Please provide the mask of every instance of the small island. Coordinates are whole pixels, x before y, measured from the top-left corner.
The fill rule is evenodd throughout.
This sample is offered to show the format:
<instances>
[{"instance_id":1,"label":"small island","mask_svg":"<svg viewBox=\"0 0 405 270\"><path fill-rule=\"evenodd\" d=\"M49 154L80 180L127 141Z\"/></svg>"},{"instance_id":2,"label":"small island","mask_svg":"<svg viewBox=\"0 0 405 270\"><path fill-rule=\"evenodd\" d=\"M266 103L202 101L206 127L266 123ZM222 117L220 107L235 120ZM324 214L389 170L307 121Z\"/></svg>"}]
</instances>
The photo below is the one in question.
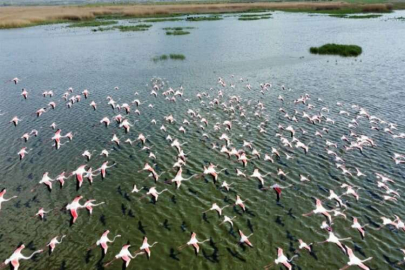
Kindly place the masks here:
<instances>
[{"instance_id":1,"label":"small island","mask_svg":"<svg viewBox=\"0 0 405 270\"><path fill-rule=\"evenodd\" d=\"M331 43L333 44L326 44L320 47L311 47L310 49L310 53L317 54L339 55L341 56L348 57L355 57L361 54L363 49L359 46L355 45L347 45L335 44Z\"/></svg>"}]
</instances>

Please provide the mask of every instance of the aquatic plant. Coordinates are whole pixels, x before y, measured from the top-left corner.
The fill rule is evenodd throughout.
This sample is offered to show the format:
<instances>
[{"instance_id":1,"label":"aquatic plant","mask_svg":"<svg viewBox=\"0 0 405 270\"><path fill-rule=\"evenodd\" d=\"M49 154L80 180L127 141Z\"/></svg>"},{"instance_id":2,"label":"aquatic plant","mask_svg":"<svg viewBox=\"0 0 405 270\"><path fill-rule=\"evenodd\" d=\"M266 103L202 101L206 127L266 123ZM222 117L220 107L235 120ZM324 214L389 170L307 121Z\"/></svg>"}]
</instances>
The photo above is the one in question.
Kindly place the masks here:
<instances>
[{"instance_id":1,"label":"aquatic plant","mask_svg":"<svg viewBox=\"0 0 405 270\"><path fill-rule=\"evenodd\" d=\"M340 18L355 19L362 19L377 18L383 16L379 14L361 15L356 15L338 14L332 14L328 16Z\"/></svg>"},{"instance_id":2,"label":"aquatic plant","mask_svg":"<svg viewBox=\"0 0 405 270\"><path fill-rule=\"evenodd\" d=\"M186 57L184 55L180 54L169 54L169 56L164 54L164 55L157 56L152 58L153 61L155 62L162 61L170 59L175 60L184 60Z\"/></svg>"},{"instance_id":3,"label":"aquatic plant","mask_svg":"<svg viewBox=\"0 0 405 270\"><path fill-rule=\"evenodd\" d=\"M168 31L167 30L166 35L185 35L190 34L190 32L181 30L177 30L173 31Z\"/></svg>"},{"instance_id":4,"label":"aquatic plant","mask_svg":"<svg viewBox=\"0 0 405 270\"><path fill-rule=\"evenodd\" d=\"M194 21L192 22L199 21L215 21L224 19L220 16L216 16L214 15L212 16L194 16L188 17L187 16L186 21Z\"/></svg>"},{"instance_id":5,"label":"aquatic plant","mask_svg":"<svg viewBox=\"0 0 405 270\"><path fill-rule=\"evenodd\" d=\"M68 27L97 27L111 25L119 23L116 21L102 21L96 20L94 21L89 21L77 22L69 25Z\"/></svg>"},{"instance_id":6,"label":"aquatic plant","mask_svg":"<svg viewBox=\"0 0 405 270\"><path fill-rule=\"evenodd\" d=\"M185 56L181 54L171 54L169 55L170 59L177 60L184 60L185 58Z\"/></svg>"},{"instance_id":7,"label":"aquatic plant","mask_svg":"<svg viewBox=\"0 0 405 270\"><path fill-rule=\"evenodd\" d=\"M176 30L181 31L179 30L188 29L195 29L195 27L165 27L161 29L169 31L171 30L175 31Z\"/></svg>"},{"instance_id":8,"label":"aquatic plant","mask_svg":"<svg viewBox=\"0 0 405 270\"><path fill-rule=\"evenodd\" d=\"M259 20L264 19L269 19L272 17L268 16L247 16L243 17L241 15L238 19L238 20L243 21Z\"/></svg>"},{"instance_id":9,"label":"aquatic plant","mask_svg":"<svg viewBox=\"0 0 405 270\"><path fill-rule=\"evenodd\" d=\"M326 44L320 47L312 47L310 48L310 52L314 54L323 54L334 55L338 55L346 57L353 56L357 56L361 54L363 49L359 46L355 45L350 45L330 44Z\"/></svg>"},{"instance_id":10,"label":"aquatic plant","mask_svg":"<svg viewBox=\"0 0 405 270\"><path fill-rule=\"evenodd\" d=\"M140 25L122 26L124 25L117 26L114 28L118 29L123 32L134 31L147 31L153 25L147 24L138 24Z\"/></svg>"}]
</instances>

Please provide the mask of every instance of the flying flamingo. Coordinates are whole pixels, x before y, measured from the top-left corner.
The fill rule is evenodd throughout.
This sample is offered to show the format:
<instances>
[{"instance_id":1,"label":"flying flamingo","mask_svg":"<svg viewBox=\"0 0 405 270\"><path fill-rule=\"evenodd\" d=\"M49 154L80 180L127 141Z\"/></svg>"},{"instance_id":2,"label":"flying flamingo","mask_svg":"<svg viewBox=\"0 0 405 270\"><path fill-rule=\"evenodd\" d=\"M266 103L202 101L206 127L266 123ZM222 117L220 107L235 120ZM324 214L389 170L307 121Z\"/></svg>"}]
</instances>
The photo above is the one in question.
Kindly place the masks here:
<instances>
[{"instance_id":1,"label":"flying flamingo","mask_svg":"<svg viewBox=\"0 0 405 270\"><path fill-rule=\"evenodd\" d=\"M77 211L81 208L84 208L85 206L80 204L80 200L84 197L80 196L77 196L71 203L66 206L66 210L70 210L71 215L73 219L72 218L72 223L75 223L77 219L78 215Z\"/></svg>"},{"instance_id":2,"label":"flying flamingo","mask_svg":"<svg viewBox=\"0 0 405 270\"><path fill-rule=\"evenodd\" d=\"M117 237L121 237L121 235L117 235L111 240L108 238L109 230L106 230L102 235L100 239L96 242L97 247L98 246L100 245L102 247L104 255L106 255L108 248L108 243L113 243Z\"/></svg>"},{"instance_id":3,"label":"flying flamingo","mask_svg":"<svg viewBox=\"0 0 405 270\"><path fill-rule=\"evenodd\" d=\"M218 177L218 174L225 170L228 170L225 168L223 169L218 172L217 173L215 169L217 166L211 163L210 163L208 167L204 166L203 167L204 171L202 172L207 175L209 174L210 175L214 178L214 181L217 181Z\"/></svg>"},{"instance_id":4,"label":"flying flamingo","mask_svg":"<svg viewBox=\"0 0 405 270\"><path fill-rule=\"evenodd\" d=\"M225 215L224 218L224 220L218 225L221 225L227 222L231 224L231 227L233 227L233 223L232 220L236 219L236 216L235 216L231 218L229 218L229 217Z\"/></svg>"},{"instance_id":5,"label":"flying flamingo","mask_svg":"<svg viewBox=\"0 0 405 270\"><path fill-rule=\"evenodd\" d=\"M148 240L146 236L144 236L143 242L140 248L141 251L146 251L146 253L148 257L148 259L150 258L151 254L150 248L154 246L154 245L158 243L159 242L155 242L151 245L148 244Z\"/></svg>"},{"instance_id":6,"label":"flying flamingo","mask_svg":"<svg viewBox=\"0 0 405 270\"><path fill-rule=\"evenodd\" d=\"M93 207L101 205L105 203L106 202L96 203L98 204L93 204L93 202L97 201L94 199L89 199L91 200L87 200L84 205L84 207L88 210L90 214L92 214L93 208Z\"/></svg>"},{"instance_id":7,"label":"flying flamingo","mask_svg":"<svg viewBox=\"0 0 405 270\"><path fill-rule=\"evenodd\" d=\"M180 247L179 246L179 250L183 249L184 247L192 245L194 248L197 255L199 252L199 244L201 244L205 242L210 241L210 239L207 239L203 241L199 242L196 236L196 233L193 232L192 231L190 240L184 245Z\"/></svg>"},{"instance_id":8,"label":"flying flamingo","mask_svg":"<svg viewBox=\"0 0 405 270\"><path fill-rule=\"evenodd\" d=\"M115 257L115 259L119 259L120 258L125 262L125 266L126 268L128 267L131 260L132 259L134 259L139 255L143 254L143 252L137 253L133 256L130 252L129 249L130 245L124 245L121 250ZM107 263L106 267L108 265Z\"/></svg>"},{"instance_id":9,"label":"flying flamingo","mask_svg":"<svg viewBox=\"0 0 405 270\"><path fill-rule=\"evenodd\" d=\"M359 267L364 270L369 270L370 268L363 263L370 260L374 258L372 257L370 257L364 260L360 260L357 256L355 256L352 250L352 249L347 246L345 246L346 250L347 250L347 254L349 258L349 261L346 266L340 269L340 270L344 270L353 265L355 265Z\"/></svg>"},{"instance_id":10,"label":"flying flamingo","mask_svg":"<svg viewBox=\"0 0 405 270\"><path fill-rule=\"evenodd\" d=\"M248 236L245 236L243 232L240 229L239 231L240 238L239 243L241 244L245 244L249 246L249 247L253 247L253 246L249 240L248 238L252 235L253 235L253 233Z\"/></svg>"},{"instance_id":11,"label":"flying flamingo","mask_svg":"<svg viewBox=\"0 0 405 270\"><path fill-rule=\"evenodd\" d=\"M17 154L19 155L19 159L21 160L26 156L24 155L28 154L27 147L23 147Z\"/></svg>"},{"instance_id":12,"label":"flying flamingo","mask_svg":"<svg viewBox=\"0 0 405 270\"><path fill-rule=\"evenodd\" d=\"M96 171L94 172L101 171L101 175L103 180L106 176L106 171L107 169L112 167L116 165L116 163L112 164L114 165L108 166L107 167L108 161L107 161L103 163L99 169L95 170Z\"/></svg>"},{"instance_id":13,"label":"flying flamingo","mask_svg":"<svg viewBox=\"0 0 405 270\"><path fill-rule=\"evenodd\" d=\"M343 238L341 239L337 238L337 236L331 231L329 231L329 237L325 240L326 241L318 242L318 244L322 244L327 242L331 243L335 243L346 255L346 249L345 249L343 244L340 241L350 240L351 238L352 237L347 238Z\"/></svg>"},{"instance_id":14,"label":"flying flamingo","mask_svg":"<svg viewBox=\"0 0 405 270\"><path fill-rule=\"evenodd\" d=\"M23 259L24 260L30 260L35 254L43 252L43 250L38 250L33 252L30 256L26 257L21 253L25 246L24 244L23 244L19 246L9 258L4 261L4 264L8 265L11 261L12 267L13 265L14 270L18 270L18 269L20 265L19 260Z\"/></svg>"},{"instance_id":15,"label":"flying flamingo","mask_svg":"<svg viewBox=\"0 0 405 270\"><path fill-rule=\"evenodd\" d=\"M321 214L328 218L329 222L332 223L332 218L330 214L327 212L331 212L327 210L323 207L321 200L320 200L316 198L316 206L315 210L312 211L306 214L303 214L303 216L308 216L314 214Z\"/></svg>"},{"instance_id":16,"label":"flying flamingo","mask_svg":"<svg viewBox=\"0 0 405 270\"><path fill-rule=\"evenodd\" d=\"M193 175L188 178L183 178L182 175L182 169L180 166L179 169L175 177L171 180L169 181L177 183L176 184L177 189L181 186L181 182L183 181L187 181L196 176L196 174Z\"/></svg>"},{"instance_id":17,"label":"flying flamingo","mask_svg":"<svg viewBox=\"0 0 405 270\"><path fill-rule=\"evenodd\" d=\"M13 196L7 199L4 198L5 193L6 195L7 190L4 188L0 193L0 209L1 211L2 203L5 202L10 201L12 199L17 198L17 196Z\"/></svg>"},{"instance_id":18,"label":"flying flamingo","mask_svg":"<svg viewBox=\"0 0 405 270\"><path fill-rule=\"evenodd\" d=\"M87 173L86 172L86 168L85 170L86 165L82 165L80 166L74 171L70 174L70 176L75 175L76 175L76 179L78 182L79 187L81 187L81 186L83 182L83 174Z\"/></svg>"},{"instance_id":19,"label":"flying flamingo","mask_svg":"<svg viewBox=\"0 0 405 270\"><path fill-rule=\"evenodd\" d=\"M239 195L236 195L236 200L234 205L237 205L241 207L243 211L247 211L246 210L244 203L245 202L248 200L242 201Z\"/></svg>"},{"instance_id":20,"label":"flying flamingo","mask_svg":"<svg viewBox=\"0 0 405 270\"><path fill-rule=\"evenodd\" d=\"M289 270L293 269L292 268L292 265L290 263L294 258L298 256L299 255L295 255L289 259L284 255L283 250L282 248L277 248L277 258L274 262L276 265L281 263L282 264ZM270 267L268 266L267 266L266 269Z\"/></svg>"},{"instance_id":21,"label":"flying flamingo","mask_svg":"<svg viewBox=\"0 0 405 270\"><path fill-rule=\"evenodd\" d=\"M213 203L212 207L209 209L203 212L203 213L207 213L206 212L214 210L218 212L219 216L223 215L222 214L222 210L230 206L228 205L227 205L221 208L216 204L218 203Z\"/></svg>"},{"instance_id":22,"label":"flying flamingo","mask_svg":"<svg viewBox=\"0 0 405 270\"><path fill-rule=\"evenodd\" d=\"M57 244L63 243L62 242L63 238L67 236L66 235L62 235L62 236L60 240L59 242L58 240L58 236L55 237L46 245L49 246L51 254L53 252Z\"/></svg>"},{"instance_id":23,"label":"flying flamingo","mask_svg":"<svg viewBox=\"0 0 405 270\"><path fill-rule=\"evenodd\" d=\"M15 127L16 126L17 126L20 120L21 122L21 119L20 119L16 116L15 115L12 119L11 121L10 119L10 123L13 123Z\"/></svg>"}]
</instances>

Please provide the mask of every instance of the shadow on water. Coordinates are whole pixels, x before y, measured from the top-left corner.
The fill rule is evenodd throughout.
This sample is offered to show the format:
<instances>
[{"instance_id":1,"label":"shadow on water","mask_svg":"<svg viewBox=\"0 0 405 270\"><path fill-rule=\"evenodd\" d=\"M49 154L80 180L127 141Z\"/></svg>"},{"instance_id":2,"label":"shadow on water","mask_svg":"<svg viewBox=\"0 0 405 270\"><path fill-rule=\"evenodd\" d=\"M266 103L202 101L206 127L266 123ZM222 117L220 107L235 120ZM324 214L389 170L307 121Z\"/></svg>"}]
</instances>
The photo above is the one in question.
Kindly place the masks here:
<instances>
[{"instance_id":1,"label":"shadow on water","mask_svg":"<svg viewBox=\"0 0 405 270\"><path fill-rule=\"evenodd\" d=\"M169 257L173 259L173 260L180 261L180 259L176 256L180 253L176 253L174 249L175 248L170 248L170 253Z\"/></svg>"},{"instance_id":2,"label":"shadow on water","mask_svg":"<svg viewBox=\"0 0 405 270\"><path fill-rule=\"evenodd\" d=\"M242 262L246 262L246 260L236 251L231 250L228 246L227 250L231 256L237 259Z\"/></svg>"},{"instance_id":3,"label":"shadow on water","mask_svg":"<svg viewBox=\"0 0 405 270\"><path fill-rule=\"evenodd\" d=\"M141 231L142 234L146 235L145 226L143 226L141 221L139 221L138 224L138 230Z\"/></svg>"}]
</instances>

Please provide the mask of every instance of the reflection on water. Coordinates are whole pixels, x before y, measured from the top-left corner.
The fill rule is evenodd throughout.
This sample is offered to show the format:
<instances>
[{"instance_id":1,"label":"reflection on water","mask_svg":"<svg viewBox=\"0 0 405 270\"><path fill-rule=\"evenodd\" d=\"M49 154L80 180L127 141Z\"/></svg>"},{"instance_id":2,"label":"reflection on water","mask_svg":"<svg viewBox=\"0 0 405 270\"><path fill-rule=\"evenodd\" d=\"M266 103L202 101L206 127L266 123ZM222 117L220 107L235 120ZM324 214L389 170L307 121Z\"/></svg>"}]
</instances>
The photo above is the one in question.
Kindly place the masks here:
<instances>
[{"instance_id":1,"label":"reflection on water","mask_svg":"<svg viewBox=\"0 0 405 270\"><path fill-rule=\"evenodd\" d=\"M347 219L340 217L334 219L334 232L341 238L352 237L348 244L360 258L372 256L373 260L366 264L373 268L386 268L403 257L395 248L402 248L404 234L394 229L372 230L381 224L380 216L405 218L402 200L379 205L383 193L377 186L374 171L386 174L396 181L390 188L404 190L402 165L395 165L390 158L394 152L405 153L404 142L383 131L371 130L368 120L360 119L355 133L372 137L378 147L365 147L363 153L356 151L345 152L340 137L349 134L348 126L358 111L351 105L358 104L385 121L399 124L396 134L404 131L401 121L405 117L403 88L404 82L403 22L384 19L404 14L400 12L369 20L354 20L276 12L270 20L242 22L231 16L216 22L182 22L156 23L148 32L92 32L88 29L74 29L59 25L0 31L1 47L0 80L4 82L18 75L20 84L2 83L0 127L2 187L6 187L8 196L18 195L18 199L4 204L1 212L0 259L6 259L21 241L31 250L42 248L56 235L68 235L50 256L41 253L34 261L22 261L24 268L45 269L100 269L129 241L133 252L141 246L143 235L147 236L150 243L159 242L152 250L151 260L142 255L131 262L131 266L150 269L207 269L258 269L276 259L276 247L281 247L290 258L298 246L298 238L310 243L324 241L328 234L319 228L323 218L317 216L301 217L315 207L312 197L327 198L329 188L340 194L345 191L338 186L346 182L359 187L360 201L348 196L342 197L349 207L346 211ZM61 190L56 182L51 193L37 184L47 170L52 178L63 171L70 173L82 164L97 168L107 159L99 155L104 148L110 152L109 164L118 163L108 171L104 181L97 176L92 186L87 182L77 191L72 177ZM303 252L293 263L304 269L335 269L345 265L347 258L334 244L313 245L313 255ZM168 134L179 139L188 158L183 170L183 178L202 173L203 166L211 162L228 169L221 173L216 184L207 175L184 182L179 189L164 183L175 176L176 151L165 138ZM231 135L232 147L242 148L243 140L253 141L253 145L261 154L261 159L252 159L247 168L212 148L211 143L224 144L218 138L225 132L222 122L228 119L234 119ZM361 45L364 53L357 59L310 55L307 48L330 42ZM120 104L141 100L139 108L133 105L129 118L134 125L127 136L114 121L107 129L98 123L105 115L111 119L120 112L107 105L107 95ZM107 204L94 208L92 216L81 209L76 225L69 226L69 213L59 210L78 195ZM300 140L309 145L311 151L306 155L299 149L288 152L276 136L278 124L295 126ZM263 173L273 172L264 179L267 186L276 183L285 186L290 183L295 185L283 191L280 203L276 203L274 191L261 191L257 180L236 177L235 167L250 175L256 167ZM311 125L298 116L299 123L290 122L279 109L281 105L292 116L295 110L316 114L323 106L330 109L328 115L336 124ZM215 201L220 207L233 204L238 193L245 200L248 212L243 213L238 206L225 208L223 213L230 217L236 216L234 228L218 224L223 220L211 211L203 214ZM325 139L339 143L336 153L346 161L346 165L354 174L356 166L368 176L360 178L343 175L325 149ZM152 77L164 83L163 90L184 88L184 95L171 102L161 95L156 98L149 94L153 84ZM52 121L65 133L72 131L75 138L57 151L52 148ZM100 249L93 246L105 229L123 236L110 245L107 255L103 259ZM89 88L90 97L74 104L69 110L61 96L71 86L76 95ZM199 256L195 256L191 248L176 249L188 241L191 231L195 231L200 241L211 237L211 241L202 244ZM131 146L123 142L128 138L135 140L140 132L149 136L147 144L158 159L153 162L138 142ZM30 151L21 163L16 154L24 145L19 136L33 129L39 130L39 136L30 138L26 145ZM190 36L167 36L161 27L193 26ZM154 56L179 52L187 57L184 61L152 62ZM145 162L155 163L154 169L161 175L156 185L145 171L138 174ZM351 226L353 215L363 224L369 223L364 241ZM158 191L168 188L155 204L148 198L140 199L154 184ZM265 154L271 154L271 146L294 157L288 161L283 153L274 163L263 160ZM315 109L311 110L291 102L307 92ZM34 112L52 100L57 103L56 109L36 118ZM251 238L254 249L239 246L238 228ZM219 88L225 94L220 103L226 102L227 110L221 105L213 107L208 103L217 97ZM190 108L208 120L208 127L203 130L201 120L186 113ZM40 207L50 211L43 221L33 217ZM16 128L8 122L15 114L23 119ZM94 151L92 159L87 163L81 155L85 150ZM272 88L261 95L261 83L271 82ZM28 100L23 101L19 91L24 87L30 92ZM51 89L56 95L52 98L41 97L42 92ZM174 124L165 123L163 117L172 114L176 120ZM114 133L122 140L118 147L110 142ZM219 187L223 182L233 183L228 193ZM228 102L231 95L241 96L240 104ZM274 175L279 168L288 173L286 179ZM330 130L321 137L313 135L324 127ZM218 77L223 77L227 85L224 89L217 83ZM300 183L300 174L310 177L311 182ZM99 106L94 112L89 104L93 99ZM113 262L108 268L119 269L121 262ZM203 92L208 94L201 101L195 95ZM140 193L131 193L134 183L140 189ZM334 202L324 202L328 209L335 207ZM215 132L213 128L218 121L222 129ZM350 117L338 113L342 110L349 111ZM261 101L265 107L262 111L256 105ZM167 129L166 134L159 129L163 123ZM179 130L181 125L187 130L184 136ZM240 117L239 111L243 109L247 118ZM302 135L299 126L307 131L309 135ZM268 133L259 133L259 124ZM247 83L252 85L252 91L246 90ZM277 99L280 94L284 97L284 103ZM186 118L191 125L182 124ZM205 132L210 138L202 139ZM233 105L237 113L228 108ZM290 140L289 133L283 135Z\"/></svg>"}]
</instances>

